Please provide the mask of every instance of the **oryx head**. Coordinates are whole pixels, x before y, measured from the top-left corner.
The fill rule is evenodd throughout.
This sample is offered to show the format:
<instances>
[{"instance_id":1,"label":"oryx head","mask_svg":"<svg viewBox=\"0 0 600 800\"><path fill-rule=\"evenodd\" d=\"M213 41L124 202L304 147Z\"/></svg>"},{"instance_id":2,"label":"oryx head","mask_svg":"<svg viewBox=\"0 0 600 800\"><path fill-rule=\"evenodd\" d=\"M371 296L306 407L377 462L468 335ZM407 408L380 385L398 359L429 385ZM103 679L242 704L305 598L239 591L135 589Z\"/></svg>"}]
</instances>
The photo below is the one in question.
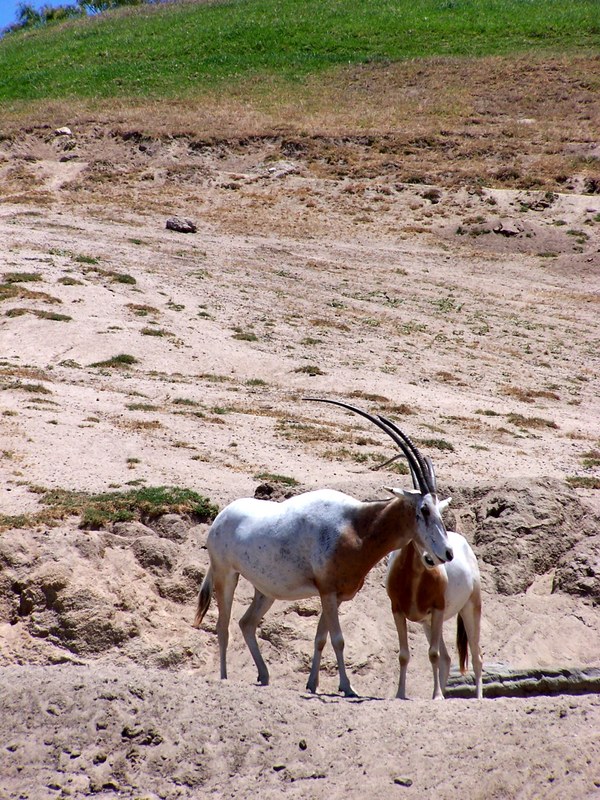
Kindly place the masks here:
<instances>
[{"instance_id":1,"label":"oryx head","mask_svg":"<svg viewBox=\"0 0 600 800\"><path fill-rule=\"evenodd\" d=\"M391 421L382 415L375 416L342 401L316 398L307 399L337 405L360 415L370 421L390 436L408 460L414 486L413 490L386 487L394 496L409 499L415 509L416 531L413 542L420 554L424 564L430 568L453 559L453 555L441 514L450 502L450 497L440 502L437 495L437 486L435 473L432 461L428 456L423 456L408 436Z\"/></svg>"}]
</instances>

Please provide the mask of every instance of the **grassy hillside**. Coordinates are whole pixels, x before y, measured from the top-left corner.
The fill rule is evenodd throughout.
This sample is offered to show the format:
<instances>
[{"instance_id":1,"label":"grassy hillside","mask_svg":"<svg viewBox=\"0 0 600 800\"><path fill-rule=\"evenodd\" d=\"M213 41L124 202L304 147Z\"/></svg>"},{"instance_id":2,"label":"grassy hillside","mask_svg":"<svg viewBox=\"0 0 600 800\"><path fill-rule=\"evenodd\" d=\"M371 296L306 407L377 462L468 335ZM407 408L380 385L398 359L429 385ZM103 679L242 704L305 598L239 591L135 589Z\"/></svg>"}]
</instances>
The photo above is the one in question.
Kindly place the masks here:
<instances>
[{"instance_id":1,"label":"grassy hillside","mask_svg":"<svg viewBox=\"0 0 600 800\"><path fill-rule=\"evenodd\" d=\"M395 0L237 0L215 4L191 3L129 9L37 30L9 35L0 41L0 102L67 98L154 97L183 97L225 82L275 75L291 81L333 66L428 56L474 56L513 53L531 50L554 52L597 49L600 45L600 13L597 0Z\"/></svg>"}]
</instances>

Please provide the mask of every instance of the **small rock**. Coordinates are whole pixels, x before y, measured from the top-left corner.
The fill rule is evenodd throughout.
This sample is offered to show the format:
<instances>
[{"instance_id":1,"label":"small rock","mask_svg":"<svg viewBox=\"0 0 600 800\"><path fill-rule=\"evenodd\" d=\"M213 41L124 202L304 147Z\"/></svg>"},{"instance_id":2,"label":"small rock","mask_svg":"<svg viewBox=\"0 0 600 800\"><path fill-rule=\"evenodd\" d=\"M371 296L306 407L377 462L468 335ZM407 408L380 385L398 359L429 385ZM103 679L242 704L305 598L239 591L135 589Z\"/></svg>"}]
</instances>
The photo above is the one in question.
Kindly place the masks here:
<instances>
[{"instance_id":1,"label":"small rock","mask_svg":"<svg viewBox=\"0 0 600 800\"><path fill-rule=\"evenodd\" d=\"M54 132L56 136L71 136L72 132L70 128L66 126L65 126L57 128Z\"/></svg>"},{"instance_id":2,"label":"small rock","mask_svg":"<svg viewBox=\"0 0 600 800\"><path fill-rule=\"evenodd\" d=\"M280 161L267 167L267 172L270 177L277 178L281 178L290 174L294 174L298 172L297 166L289 161Z\"/></svg>"},{"instance_id":3,"label":"small rock","mask_svg":"<svg viewBox=\"0 0 600 800\"><path fill-rule=\"evenodd\" d=\"M421 196L425 199L429 200L433 204L439 203L442 197L442 191L436 188L432 188L426 190Z\"/></svg>"},{"instance_id":4,"label":"small rock","mask_svg":"<svg viewBox=\"0 0 600 800\"><path fill-rule=\"evenodd\" d=\"M413 782L410 778L409 778L398 777L394 778L394 784L405 787L409 787L412 786Z\"/></svg>"},{"instance_id":5,"label":"small rock","mask_svg":"<svg viewBox=\"0 0 600 800\"><path fill-rule=\"evenodd\" d=\"M274 487L266 483L262 483L255 489L254 498L259 499L270 499L274 491Z\"/></svg>"},{"instance_id":6,"label":"small rock","mask_svg":"<svg viewBox=\"0 0 600 800\"><path fill-rule=\"evenodd\" d=\"M515 226L511 226L500 222L493 229L494 233L502 235L506 237L511 237L518 236L522 231Z\"/></svg>"},{"instance_id":7,"label":"small rock","mask_svg":"<svg viewBox=\"0 0 600 800\"><path fill-rule=\"evenodd\" d=\"M188 219L184 219L177 217L172 217L166 221L166 228L177 232L186 233L197 233L197 227L195 223Z\"/></svg>"}]
</instances>

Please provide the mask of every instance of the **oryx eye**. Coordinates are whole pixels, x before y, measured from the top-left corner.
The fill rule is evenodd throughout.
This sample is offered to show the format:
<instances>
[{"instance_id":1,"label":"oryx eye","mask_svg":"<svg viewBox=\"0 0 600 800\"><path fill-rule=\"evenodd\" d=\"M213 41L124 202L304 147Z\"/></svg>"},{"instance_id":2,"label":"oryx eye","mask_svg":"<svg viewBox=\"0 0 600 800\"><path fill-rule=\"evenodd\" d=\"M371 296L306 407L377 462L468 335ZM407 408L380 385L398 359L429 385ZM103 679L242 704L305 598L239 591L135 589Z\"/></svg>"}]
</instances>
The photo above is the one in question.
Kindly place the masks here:
<instances>
[{"instance_id":1,"label":"oryx eye","mask_svg":"<svg viewBox=\"0 0 600 800\"><path fill-rule=\"evenodd\" d=\"M422 511L422 515L426 522L429 519L430 515L430 511L428 507L427 506L423 506L421 510Z\"/></svg>"}]
</instances>

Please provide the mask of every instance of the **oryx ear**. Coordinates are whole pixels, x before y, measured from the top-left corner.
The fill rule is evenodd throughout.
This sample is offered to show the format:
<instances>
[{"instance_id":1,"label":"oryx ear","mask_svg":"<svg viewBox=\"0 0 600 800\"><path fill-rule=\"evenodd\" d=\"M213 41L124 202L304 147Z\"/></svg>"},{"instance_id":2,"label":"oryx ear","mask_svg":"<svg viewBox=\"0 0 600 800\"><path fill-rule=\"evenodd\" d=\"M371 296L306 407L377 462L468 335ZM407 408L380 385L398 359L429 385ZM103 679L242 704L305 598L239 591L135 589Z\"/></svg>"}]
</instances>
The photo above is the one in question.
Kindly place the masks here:
<instances>
[{"instance_id":1,"label":"oryx ear","mask_svg":"<svg viewBox=\"0 0 600 800\"><path fill-rule=\"evenodd\" d=\"M452 498L450 497L443 500L438 503L438 509L440 513L442 512L448 507L451 502Z\"/></svg>"},{"instance_id":2,"label":"oryx ear","mask_svg":"<svg viewBox=\"0 0 600 800\"><path fill-rule=\"evenodd\" d=\"M395 487L383 486L384 489L389 492L396 497L400 498L409 497L413 497L417 495L421 495L421 491L417 489L418 490L411 490Z\"/></svg>"}]
</instances>

